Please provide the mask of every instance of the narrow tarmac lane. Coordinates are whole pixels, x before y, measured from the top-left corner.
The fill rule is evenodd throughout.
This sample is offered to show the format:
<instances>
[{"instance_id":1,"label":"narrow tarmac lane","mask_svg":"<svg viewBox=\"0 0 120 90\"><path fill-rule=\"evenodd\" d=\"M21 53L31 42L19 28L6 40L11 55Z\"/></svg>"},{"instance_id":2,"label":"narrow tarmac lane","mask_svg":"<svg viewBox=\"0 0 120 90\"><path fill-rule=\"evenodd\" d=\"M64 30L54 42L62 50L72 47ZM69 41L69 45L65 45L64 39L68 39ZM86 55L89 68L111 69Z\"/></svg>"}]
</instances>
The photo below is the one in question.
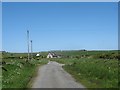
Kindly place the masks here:
<instances>
[{"instance_id":1,"label":"narrow tarmac lane","mask_svg":"<svg viewBox=\"0 0 120 90\"><path fill-rule=\"evenodd\" d=\"M38 75L35 79L33 83L32 88L85 88L84 86L79 83L75 82L75 81L70 74L69 74L65 71L63 70L62 66L63 65L56 62L50 61L48 64L43 66L39 68Z\"/></svg>"}]
</instances>

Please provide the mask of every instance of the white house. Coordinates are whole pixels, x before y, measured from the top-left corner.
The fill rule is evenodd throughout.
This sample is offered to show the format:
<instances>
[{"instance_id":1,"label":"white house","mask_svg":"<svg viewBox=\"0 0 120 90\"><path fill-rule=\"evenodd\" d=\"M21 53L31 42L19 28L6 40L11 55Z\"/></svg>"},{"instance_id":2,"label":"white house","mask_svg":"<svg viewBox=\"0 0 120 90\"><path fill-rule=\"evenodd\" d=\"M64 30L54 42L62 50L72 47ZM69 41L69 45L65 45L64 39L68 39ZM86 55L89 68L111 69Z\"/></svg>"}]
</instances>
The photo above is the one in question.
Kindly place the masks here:
<instances>
[{"instance_id":1,"label":"white house","mask_svg":"<svg viewBox=\"0 0 120 90\"><path fill-rule=\"evenodd\" d=\"M55 54L55 53L50 52L49 54L48 52L47 58L60 58L60 56Z\"/></svg>"},{"instance_id":2,"label":"white house","mask_svg":"<svg viewBox=\"0 0 120 90\"><path fill-rule=\"evenodd\" d=\"M47 58L53 58L53 56L50 52L47 56Z\"/></svg>"},{"instance_id":3,"label":"white house","mask_svg":"<svg viewBox=\"0 0 120 90\"><path fill-rule=\"evenodd\" d=\"M41 54L36 54L37 57L41 56L39 55Z\"/></svg>"}]
</instances>

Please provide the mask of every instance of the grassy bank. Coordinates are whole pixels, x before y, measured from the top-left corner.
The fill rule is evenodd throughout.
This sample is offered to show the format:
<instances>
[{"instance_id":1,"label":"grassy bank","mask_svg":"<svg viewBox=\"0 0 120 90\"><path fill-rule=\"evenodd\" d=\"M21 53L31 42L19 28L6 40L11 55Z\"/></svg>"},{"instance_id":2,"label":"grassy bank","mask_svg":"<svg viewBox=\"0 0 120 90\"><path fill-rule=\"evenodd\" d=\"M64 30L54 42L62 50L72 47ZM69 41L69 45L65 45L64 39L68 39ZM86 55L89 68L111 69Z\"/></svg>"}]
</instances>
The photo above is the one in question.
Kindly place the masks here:
<instances>
[{"instance_id":1,"label":"grassy bank","mask_svg":"<svg viewBox=\"0 0 120 90\"><path fill-rule=\"evenodd\" d=\"M2 74L2 88L26 88L27 86L27 85L33 76L35 72L37 67L39 66L37 65L42 65L47 63L47 61L45 60L38 60L40 61L36 60L32 60L27 63L26 64L25 60L21 59L16 59L18 60L14 59L16 60L12 59L11 60L9 59L4 60L7 62L5 63L7 64L3 65Z\"/></svg>"},{"instance_id":2,"label":"grassy bank","mask_svg":"<svg viewBox=\"0 0 120 90\"><path fill-rule=\"evenodd\" d=\"M88 88L118 88L118 60L112 60L114 59L109 60L105 59L93 59L84 58L80 59L61 59L55 60L60 63L64 63L66 65L63 68L68 72L79 82L80 82Z\"/></svg>"}]
</instances>

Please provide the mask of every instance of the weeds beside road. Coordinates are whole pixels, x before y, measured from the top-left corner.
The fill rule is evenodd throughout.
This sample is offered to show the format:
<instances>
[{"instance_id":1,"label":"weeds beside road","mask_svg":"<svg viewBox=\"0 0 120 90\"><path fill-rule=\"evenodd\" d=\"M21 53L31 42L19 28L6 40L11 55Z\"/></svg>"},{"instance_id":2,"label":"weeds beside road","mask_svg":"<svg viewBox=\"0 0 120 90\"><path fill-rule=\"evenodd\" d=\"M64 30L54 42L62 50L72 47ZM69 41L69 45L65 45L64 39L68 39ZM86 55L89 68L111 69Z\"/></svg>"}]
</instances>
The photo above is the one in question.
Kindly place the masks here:
<instances>
[{"instance_id":1,"label":"weeds beside road","mask_svg":"<svg viewBox=\"0 0 120 90\"><path fill-rule=\"evenodd\" d=\"M2 66L4 66L4 69L2 69L2 88L26 88L27 86L27 85L33 76L35 72L37 67L41 65L45 64L48 62L45 60L30 60L27 64L24 60L20 59L19 60L17 59L9 59L5 60L6 62L6 64Z\"/></svg>"},{"instance_id":2,"label":"weeds beside road","mask_svg":"<svg viewBox=\"0 0 120 90\"><path fill-rule=\"evenodd\" d=\"M73 76L77 81L82 83L84 85L89 88L118 88L118 60L112 60L114 59L109 60L105 59L90 59L86 58L76 59L72 58L74 59L60 59L54 60L60 63L64 63L66 65L62 67Z\"/></svg>"}]
</instances>

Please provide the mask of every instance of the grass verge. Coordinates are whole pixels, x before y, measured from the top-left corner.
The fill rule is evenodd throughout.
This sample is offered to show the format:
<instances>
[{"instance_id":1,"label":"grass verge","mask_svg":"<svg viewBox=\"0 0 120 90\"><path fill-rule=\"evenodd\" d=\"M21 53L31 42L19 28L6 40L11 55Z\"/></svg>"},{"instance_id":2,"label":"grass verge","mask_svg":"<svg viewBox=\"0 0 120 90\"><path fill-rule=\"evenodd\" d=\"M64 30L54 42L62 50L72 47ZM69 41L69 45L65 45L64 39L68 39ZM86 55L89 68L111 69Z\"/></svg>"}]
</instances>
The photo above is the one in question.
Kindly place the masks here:
<instances>
[{"instance_id":1,"label":"grass verge","mask_svg":"<svg viewBox=\"0 0 120 90\"><path fill-rule=\"evenodd\" d=\"M42 65L47 63L47 61L43 60L32 60L28 62L30 63L27 63L23 60L7 60L9 61L8 63L4 65L4 69L2 71L2 88L27 88L28 83L29 83L33 76L35 72L37 67L39 66L37 65ZM4 70L5 69L7 70Z\"/></svg>"},{"instance_id":2,"label":"grass verge","mask_svg":"<svg viewBox=\"0 0 120 90\"><path fill-rule=\"evenodd\" d=\"M73 76L77 81L81 83L88 88L118 88L118 60L114 60L100 59L93 59L84 58L80 59L61 59L55 60L60 63L64 63L66 65L64 66L62 67Z\"/></svg>"}]
</instances>

